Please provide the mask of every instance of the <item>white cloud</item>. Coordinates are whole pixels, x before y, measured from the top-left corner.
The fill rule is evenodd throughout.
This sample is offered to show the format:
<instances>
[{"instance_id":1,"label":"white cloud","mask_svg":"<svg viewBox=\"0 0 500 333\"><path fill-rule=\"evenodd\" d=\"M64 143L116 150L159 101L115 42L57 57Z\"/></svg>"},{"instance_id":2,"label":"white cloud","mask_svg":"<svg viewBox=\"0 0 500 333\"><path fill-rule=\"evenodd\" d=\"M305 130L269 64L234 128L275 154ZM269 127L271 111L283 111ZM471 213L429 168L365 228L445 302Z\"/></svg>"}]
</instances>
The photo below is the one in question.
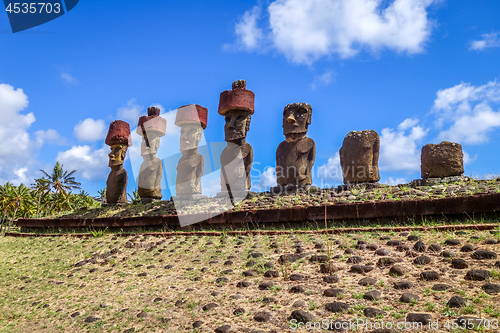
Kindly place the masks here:
<instances>
[{"instance_id":1,"label":"white cloud","mask_svg":"<svg viewBox=\"0 0 500 333\"><path fill-rule=\"evenodd\" d=\"M418 124L419 120L417 119L408 118L398 125L398 130L401 131L405 131L405 130L413 127Z\"/></svg>"},{"instance_id":2,"label":"white cloud","mask_svg":"<svg viewBox=\"0 0 500 333\"><path fill-rule=\"evenodd\" d=\"M315 76L314 80L311 84L311 88L314 89L318 88L317 87L322 85L325 86L331 83L335 74L335 72L328 70L326 70L323 74Z\"/></svg>"},{"instance_id":3,"label":"white cloud","mask_svg":"<svg viewBox=\"0 0 500 333\"><path fill-rule=\"evenodd\" d=\"M138 118L142 115L144 108L144 107L136 104L136 100L137 99L133 98L127 102L127 106L118 108L117 115L120 120L123 120L129 122L133 127L133 124L137 124L138 120Z\"/></svg>"},{"instance_id":4,"label":"white cloud","mask_svg":"<svg viewBox=\"0 0 500 333\"><path fill-rule=\"evenodd\" d=\"M455 118L454 122L449 129L441 131L438 137L441 140L449 141L468 144L479 144L487 142L489 138L488 134L496 128L500 127L500 112L494 112L485 100L474 107L474 109L471 114L466 114Z\"/></svg>"},{"instance_id":5,"label":"white cloud","mask_svg":"<svg viewBox=\"0 0 500 333\"><path fill-rule=\"evenodd\" d=\"M474 163L477 158L478 155L476 153L472 158L469 153L467 153L464 149L463 151L463 161L464 165L468 165Z\"/></svg>"},{"instance_id":6,"label":"white cloud","mask_svg":"<svg viewBox=\"0 0 500 333\"><path fill-rule=\"evenodd\" d=\"M274 167L267 167L264 171L263 173L259 173L257 180L252 180L252 182L251 191L262 192L267 191L272 187L277 185L277 182L276 171ZM252 166L252 171L256 171L257 170L253 167Z\"/></svg>"},{"instance_id":7,"label":"white cloud","mask_svg":"<svg viewBox=\"0 0 500 333\"><path fill-rule=\"evenodd\" d=\"M411 119L407 119L399 125L397 130L386 128L382 129L380 140L380 144L379 167L381 171L405 171L412 172L420 170L420 153L421 155L420 141L427 135L428 129L425 129L421 126L417 126L418 121Z\"/></svg>"},{"instance_id":8,"label":"white cloud","mask_svg":"<svg viewBox=\"0 0 500 333\"><path fill-rule=\"evenodd\" d=\"M47 129L49 130L40 130L35 133L36 139L40 146L44 144L45 143L62 145L66 144L66 139L60 136L60 135L56 130L52 129Z\"/></svg>"},{"instance_id":9,"label":"white cloud","mask_svg":"<svg viewBox=\"0 0 500 333\"><path fill-rule=\"evenodd\" d=\"M107 129L105 124L103 120L95 120L91 118L88 118L79 122L74 128L74 136L81 142L94 142L105 138Z\"/></svg>"},{"instance_id":10,"label":"white cloud","mask_svg":"<svg viewBox=\"0 0 500 333\"><path fill-rule=\"evenodd\" d=\"M268 6L269 24L264 35L262 28L257 28L258 9L254 8L244 14L242 19L236 26L236 32L240 43L250 50L257 48L259 40L271 40L274 48L286 56L291 62L309 64L321 57L338 55L342 58L354 57L361 49L366 48L375 51L386 48L400 52L406 52L412 54L422 52L425 43L429 38L433 26L427 15L427 8L432 4L442 0L396 0L392 1L372 0L275 0Z\"/></svg>"},{"instance_id":11,"label":"white cloud","mask_svg":"<svg viewBox=\"0 0 500 333\"><path fill-rule=\"evenodd\" d=\"M221 191L220 169L215 172L213 172L207 175L202 177L201 180L202 194L210 197L214 197L217 193Z\"/></svg>"},{"instance_id":12,"label":"white cloud","mask_svg":"<svg viewBox=\"0 0 500 333\"><path fill-rule=\"evenodd\" d=\"M482 39L480 40L475 40L473 41L469 50L474 50L481 51L487 48L489 48L500 47L500 33L496 32L494 32L487 34L483 34L481 35Z\"/></svg>"},{"instance_id":13,"label":"white cloud","mask_svg":"<svg viewBox=\"0 0 500 333\"><path fill-rule=\"evenodd\" d=\"M439 140L445 140L457 142L463 144L479 144L487 142L492 131L500 126L500 111L494 111L489 104L500 102L500 84L495 81L493 81L481 86L474 86L469 83L461 83L453 87L437 91L437 97L434 102L433 113L437 114L437 126L450 125L447 129L442 130L438 136Z\"/></svg>"},{"instance_id":14,"label":"white cloud","mask_svg":"<svg viewBox=\"0 0 500 333\"><path fill-rule=\"evenodd\" d=\"M473 102L478 102L485 100L493 102L500 102L500 84L495 81L491 81L484 85L477 87L463 82L453 87L440 90L436 93L436 97L433 108L435 113L438 113L440 117L447 118L458 113L461 114L470 112L472 109L470 103Z\"/></svg>"},{"instance_id":15,"label":"white cloud","mask_svg":"<svg viewBox=\"0 0 500 333\"><path fill-rule=\"evenodd\" d=\"M65 170L77 170L76 176L81 177L87 180L96 180L100 181L105 180L110 170L108 166L108 159L109 147L104 145L100 149L96 150L87 145L73 146L71 149L64 151L58 153L56 160L63 164Z\"/></svg>"},{"instance_id":16,"label":"white cloud","mask_svg":"<svg viewBox=\"0 0 500 333\"><path fill-rule=\"evenodd\" d=\"M25 168L14 169L14 174L19 178L14 182L18 184L24 183L22 184L29 184L29 180L26 174L28 172L28 168L27 167L23 167Z\"/></svg>"},{"instance_id":17,"label":"white cloud","mask_svg":"<svg viewBox=\"0 0 500 333\"><path fill-rule=\"evenodd\" d=\"M337 151L334 156L329 158L326 164L323 165L318 168L318 178L321 179L322 184L320 184L322 188L324 184L332 184L330 185L341 183L343 182L342 172L340 162L340 156Z\"/></svg>"},{"instance_id":18,"label":"white cloud","mask_svg":"<svg viewBox=\"0 0 500 333\"><path fill-rule=\"evenodd\" d=\"M70 84L75 85L78 83L78 80L68 73L64 72L62 73L61 74L61 79L62 79L66 82Z\"/></svg>"},{"instance_id":19,"label":"white cloud","mask_svg":"<svg viewBox=\"0 0 500 333\"><path fill-rule=\"evenodd\" d=\"M6 84L0 84L0 119L3 119L0 123L0 183L4 183L8 181L18 184L26 181L27 174L31 174L31 171L36 163L34 156L36 152L40 147L41 143L37 141L32 141L27 130L36 119L33 113L23 114L21 112L28 107L28 97L21 88L16 89L10 85Z\"/></svg>"},{"instance_id":20,"label":"white cloud","mask_svg":"<svg viewBox=\"0 0 500 333\"><path fill-rule=\"evenodd\" d=\"M257 27L257 21L260 15L261 10L259 6L255 6L250 10L246 11L239 21L235 26L235 32L237 36L237 45L242 48L248 50L253 50L257 48L259 44L263 37L263 33L261 29Z\"/></svg>"}]
</instances>

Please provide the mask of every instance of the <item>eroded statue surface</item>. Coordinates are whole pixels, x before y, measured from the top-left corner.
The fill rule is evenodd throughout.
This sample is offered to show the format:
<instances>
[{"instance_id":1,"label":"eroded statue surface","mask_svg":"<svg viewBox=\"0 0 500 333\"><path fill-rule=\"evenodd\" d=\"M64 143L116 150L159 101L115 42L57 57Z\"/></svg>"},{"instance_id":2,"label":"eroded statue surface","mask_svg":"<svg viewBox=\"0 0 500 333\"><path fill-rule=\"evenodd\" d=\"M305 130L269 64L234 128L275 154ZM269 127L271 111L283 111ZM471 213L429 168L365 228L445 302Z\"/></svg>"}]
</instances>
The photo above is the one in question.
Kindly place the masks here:
<instances>
[{"instance_id":1,"label":"eroded statue surface","mask_svg":"<svg viewBox=\"0 0 500 333\"><path fill-rule=\"evenodd\" d=\"M220 95L219 110L219 114L225 117L225 124L224 129L227 146L220 155L221 169L221 191L220 196L228 196L233 200L240 201L246 197L251 186L250 173L253 161L253 150L251 145L246 142L247 133L250 128L251 117L254 112L254 104L255 94L251 91L246 89L246 80L238 80L233 82L232 86L232 90L223 91Z\"/></svg>"},{"instance_id":2,"label":"eroded statue surface","mask_svg":"<svg viewBox=\"0 0 500 333\"><path fill-rule=\"evenodd\" d=\"M120 120L116 120L110 124L110 125L105 142L111 148L111 152L108 154L109 158L109 163L108 165L111 169L106 182L106 202L109 204L124 204L128 202L126 189L127 185L127 173L123 166L124 161L128 147L132 145L130 133L130 127L128 123Z\"/></svg>"},{"instance_id":3,"label":"eroded statue surface","mask_svg":"<svg viewBox=\"0 0 500 333\"><path fill-rule=\"evenodd\" d=\"M343 144L339 152L344 184L357 183L368 183L378 182L380 179L378 164L380 145L380 141L378 133L372 130L366 130L362 131L350 131L343 140Z\"/></svg>"},{"instance_id":4,"label":"eroded statue surface","mask_svg":"<svg viewBox=\"0 0 500 333\"><path fill-rule=\"evenodd\" d=\"M207 127L207 120L208 110L200 105L191 104L178 108L176 116L175 125L181 127L180 145L180 149L182 156L178 162L177 168L176 189L176 198L181 199L196 199L201 198L202 189L201 184L201 179L203 175L204 165L204 160L202 155L198 153L198 146L202 136L202 131Z\"/></svg>"},{"instance_id":5,"label":"eroded statue surface","mask_svg":"<svg viewBox=\"0 0 500 333\"><path fill-rule=\"evenodd\" d=\"M161 187L161 181L163 173L163 163L157 156L157 151L160 146L160 139L165 135L167 123L165 119L160 116L160 109L156 107L149 107L147 116L140 116L136 133L142 136L141 149L141 154L143 161L139 169L138 184L138 190L139 194L142 199L154 199L158 200L162 198Z\"/></svg>"},{"instance_id":6,"label":"eroded statue surface","mask_svg":"<svg viewBox=\"0 0 500 333\"><path fill-rule=\"evenodd\" d=\"M313 139L307 137L308 127L311 123L312 109L310 105L306 103L292 103L285 107L283 113L283 132L285 136L285 140L280 143L276 151L276 173L278 186L271 189L275 194L293 192L298 190L307 189L312 185L312 173L311 173L315 158L315 143Z\"/></svg>"}]
</instances>

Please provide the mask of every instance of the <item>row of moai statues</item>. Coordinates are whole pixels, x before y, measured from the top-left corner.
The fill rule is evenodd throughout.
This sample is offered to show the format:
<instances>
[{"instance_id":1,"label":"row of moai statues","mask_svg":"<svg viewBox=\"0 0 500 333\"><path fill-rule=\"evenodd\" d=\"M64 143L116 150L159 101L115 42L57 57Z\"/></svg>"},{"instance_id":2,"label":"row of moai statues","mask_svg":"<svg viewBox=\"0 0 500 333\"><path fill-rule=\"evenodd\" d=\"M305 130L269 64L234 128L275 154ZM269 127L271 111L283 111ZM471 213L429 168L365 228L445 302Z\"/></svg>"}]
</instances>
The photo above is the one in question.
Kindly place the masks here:
<instances>
[{"instance_id":1,"label":"row of moai statues","mask_svg":"<svg viewBox=\"0 0 500 333\"><path fill-rule=\"evenodd\" d=\"M220 94L219 114L225 117L225 139L228 145L221 154L221 192L217 195L232 198L244 199L251 185L250 178L250 171L253 160L253 148L244 140L250 127L251 116L254 112L254 93L246 88L246 80L233 81L232 90L226 90ZM180 143L180 150L182 154L177 166L176 189L176 200L189 201L202 198L201 178L203 174L204 164L203 156L198 153L198 146L201 140L202 132L207 126L208 110L200 105L191 104L178 108L176 114L175 125L181 128ZM148 201L161 199L161 180L163 172L163 162L156 156L161 137L165 135L166 127L166 120L160 116L160 110L155 107L149 107L147 116L140 117L137 129L137 133L142 136L141 155L144 160L140 167L138 181L138 191L141 199ZM106 202L112 204L127 203L126 191L127 175L123 165L127 148L132 145L129 124L120 120L111 123L105 142L112 148L109 157L109 165L112 170L108 176Z\"/></svg>"},{"instance_id":2,"label":"row of moai statues","mask_svg":"<svg viewBox=\"0 0 500 333\"><path fill-rule=\"evenodd\" d=\"M233 81L232 89L224 91L220 94L218 113L225 118L225 140L227 144L220 157L221 167L221 192L216 195L238 201L245 198L251 186L250 176L253 160L253 149L246 139L254 109L255 94L246 88L246 80ZM308 127L311 123L312 109L308 103L294 103L286 105L283 112L283 133L286 139L278 145L276 152L276 168L277 186L271 188L271 192L276 194L291 193L310 188L312 184L312 172L316 150L314 140L307 137ZM176 199L189 201L202 198L201 178L204 170L204 158L197 150L204 130L207 126L208 109L198 105L192 104L178 108L174 125L181 128L180 143L180 150L182 154L177 166L176 189ZM147 115L139 118L137 133L142 137L141 154L143 161L140 167L138 181L138 191L141 198L147 201L162 199L161 182L163 171L163 163L157 156L161 136L165 136L167 121L160 116L160 108L150 107ZM380 145L380 140L377 132L370 130L349 132L344 139L343 144L339 152L344 184L375 183L380 180L378 164ZM127 148L132 145L129 124L120 120L111 123L105 142L110 146L109 163L111 170L107 182L107 202L111 204L126 203L127 174L123 166ZM463 157L461 145L445 141L437 145L429 144L422 148L421 165L421 173L423 179L463 175Z\"/></svg>"}]
</instances>

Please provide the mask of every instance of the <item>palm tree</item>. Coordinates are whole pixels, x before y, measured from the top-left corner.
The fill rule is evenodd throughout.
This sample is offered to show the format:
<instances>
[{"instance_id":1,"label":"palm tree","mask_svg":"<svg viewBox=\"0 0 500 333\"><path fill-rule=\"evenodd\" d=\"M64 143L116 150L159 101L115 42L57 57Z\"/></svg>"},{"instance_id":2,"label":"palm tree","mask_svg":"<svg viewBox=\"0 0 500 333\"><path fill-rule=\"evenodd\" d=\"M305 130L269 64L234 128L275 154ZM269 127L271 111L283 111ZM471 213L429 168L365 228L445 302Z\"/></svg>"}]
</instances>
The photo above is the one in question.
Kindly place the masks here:
<instances>
[{"instance_id":1,"label":"palm tree","mask_svg":"<svg viewBox=\"0 0 500 333\"><path fill-rule=\"evenodd\" d=\"M57 161L55 166L54 166L52 174L49 175L45 170L39 170L47 177L49 189L53 189L56 194L61 193L66 196L67 192L73 189L80 189L81 183L75 181L75 177L71 176L77 171L75 169L68 173L68 171L64 170L62 165Z\"/></svg>"},{"instance_id":2,"label":"palm tree","mask_svg":"<svg viewBox=\"0 0 500 333\"><path fill-rule=\"evenodd\" d=\"M18 211L20 207L23 209L28 206L28 201L29 203L30 197L29 188L22 184L18 187L12 186L8 182L5 186L10 185L5 194L6 196L4 204L4 211L6 210L7 212L12 213L12 217L8 225L8 232L10 232L10 228L16 217Z\"/></svg>"},{"instance_id":3,"label":"palm tree","mask_svg":"<svg viewBox=\"0 0 500 333\"><path fill-rule=\"evenodd\" d=\"M102 188L104 189L98 190L99 197L99 201L100 199L101 203L105 203L106 201L106 188Z\"/></svg>"},{"instance_id":4,"label":"palm tree","mask_svg":"<svg viewBox=\"0 0 500 333\"><path fill-rule=\"evenodd\" d=\"M72 202L73 200L72 195L64 195L61 191L60 193L55 195L54 201L56 205L57 211L69 210L73 210L75 207L73 203Z\"/></svg>"},{"instance_id":5,"label":"palm tree","mask_svg":"<svg viewBox=\"0 0 500 333\"><path fill-rule=\"evenodd\" d=\"M43 177L39 179L35 179L35 184L32 185L32 189L34 190L34 194L38 197L35 216L38 218L40 217L40 206L42 198L46 198L48 196L48 192L50 188L49 180L44 177Z\"/></svg>"},{"instance_id":6,"label":"palm tree","mask_svg":"<svg viewBox=\"0 0 500 333\"><path fill-rule=\"evenodd\" d=\"M8 181L4 186L0 186L0 206L2 217L1 215L0 233L2 232L5 221L7 221L9 214L9 200L8 200L10 193L12 190L12 186Z\"/></svg>"},{"instance_id":7,"label":"palm tree","mask_svg":"<svg viewBox=\"0 0 500 333\"><path fill-rule=\"evenodd\" d=\"M52 174L48 174L45 170L40 170L47 178L49 191L52 190L55 192L55 196L53 196L53 202L49 210L49 214L51 213L59 193L65 197L67 196L67 191L71 191L73 189L80 189L81 183L75 181L75 177L71 176L77 171L75 169L69 172L63 169L63 165L62 165L57 161L53 169Z\"/></svg>"}]
</instances>

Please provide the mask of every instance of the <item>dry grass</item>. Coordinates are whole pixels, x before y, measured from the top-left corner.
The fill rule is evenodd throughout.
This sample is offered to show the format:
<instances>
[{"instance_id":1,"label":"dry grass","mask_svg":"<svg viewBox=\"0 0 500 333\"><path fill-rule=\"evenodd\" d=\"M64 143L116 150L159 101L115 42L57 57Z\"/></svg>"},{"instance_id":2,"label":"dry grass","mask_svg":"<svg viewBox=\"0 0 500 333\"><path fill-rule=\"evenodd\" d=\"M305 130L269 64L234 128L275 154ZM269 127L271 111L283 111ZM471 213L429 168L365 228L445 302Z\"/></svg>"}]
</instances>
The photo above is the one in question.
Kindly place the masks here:
<instances>
[{"instance_id":1,"label":"dry grass","mask_svg":"<svg viewBox=\"0 0 500 333\"><path fill-rule=\"evenodd\" d=\"M0 238L0 319L0 332L121 332L134 327L136 332L213 332L216 327L227 324L242 332L246 329L260 329L266 332L290 332L289 317L296 301L303 300L305 304L302 309L313 314L318 320L327 319L357 320L363 317L364 307L373 307L387 311L384 317L370 319L397 322L403 321L409 311L431 313L435 322L438 318L441 326L448 319L464 315L500 320L499 295L488 295L481 290L484 281L464 281L465 271L452 269L448 261L436 253L424 253L432 259L431 264L421 267L413 264L413 259L385 244L386 240L367 232L354 235L321 235L299 234L274 237L265 235L241 238L230 236L212 237L180 236L168 238L138 237L124 246L131 239L117 238L110 235L95 238L79 239L70 237L44 238ZM365 276L349 272L348 256L330 237L352 249L359 238L389 250L391 257L404 260L399 264L406 268L404 277L393 277L388 274L389 268L376 268L365 275L377 279L377 284L372 287L359 286L358 281ZM427 245L435 243L453 251L468 262L471 268L489 269L493 272L492 283L500 283L499 268L493 268L494 260L472 260L469 253L460 253L460 247L443 246L445 238L459 238L462 244L473 242L477 248L498 252L500 245L485 245L483 239L497 237L486 232L469 231L462 237L449 232L439 233L430 231L418 234ZM341 269L335 273L339 278L338 283L330 284L323 282L323 274L319 272L319 264L304 259L279 266L278 259L281 254L294 252L296 242L301 242L306 253L340 256L330 262ZM393 289L393 281L409 280L415 284L410 291L420 296L420 301L408 304L399 302L399 297L404 291ZM266 262L273 263L280 276L271 280L276 284L271 290L259 290L258 284L272 279L263 277ZM351 308L347 313L337 314L326 311L324 305L334 301L347 302ZM468 299L468 307L460 309L448 309L446 303L453 295L461 295ZM363 260L363 264L376 264L379 257L370 250L354 250ZM440 282L421 281L418 277L421 271L435 270L441 274ZM377 289L383 293L379 301L367 301L361 297L369 289ZM269 323L257 323L253 318L258 311L269 311L273 316ZM322 296L323 290L334 287L346 290L343 294L335 298ZM437 283L451 284L453 288L444 292L435 292L430 288ZM411 247L415 242L406 241L406 236L388 233L381 235L403 241ZM305 280L291 281L283 277L284 271L288 278L292 273L305 275ZM301 284L306 292L295 294L287 292L291 287ZM210 311L203 311L202 306L213 301L220 306ZM78 268L73 265L79 261L95 257L95 261ZM252 269L258 272L256 276L244 277L241 272ZM252 284L246 288L237 288L236 283L246 280ZM263 254L261 258L247 258L252 250ZM116 248L117 252L104 259L98 256ZM198 320L205 322L200 329L193 329L192 323ZM83 322L89 315L101 318L93 323ZM215 280L224 275L230 282L217 284ZM314 241L320 241L325 245L323 249L315 249ZM232 314L238 308L245 308L245 313L241 315ZM270 246L273 241L285 252L280 252ZM252 259L257 263L253 268L245 265ZM144 318L136 318L142 310L149 315ZM262 301L270 296L276 300L267 304ZM448 332L453 331L442 328L433 332ZM234 294L242 295L241 299L231 299ZM222 274L225 269L233 269L232 273ZM223 264L229 259L234 263L228 266ZM74 312L79 312L80 316L70 317ZM186 302L179 306L174 305L179 301ZM471 234L480 238L470 240ZM216 297L211 292L220 292ZM140 273L148 274L141 278Z\"/></svg>"}]
</instances>

